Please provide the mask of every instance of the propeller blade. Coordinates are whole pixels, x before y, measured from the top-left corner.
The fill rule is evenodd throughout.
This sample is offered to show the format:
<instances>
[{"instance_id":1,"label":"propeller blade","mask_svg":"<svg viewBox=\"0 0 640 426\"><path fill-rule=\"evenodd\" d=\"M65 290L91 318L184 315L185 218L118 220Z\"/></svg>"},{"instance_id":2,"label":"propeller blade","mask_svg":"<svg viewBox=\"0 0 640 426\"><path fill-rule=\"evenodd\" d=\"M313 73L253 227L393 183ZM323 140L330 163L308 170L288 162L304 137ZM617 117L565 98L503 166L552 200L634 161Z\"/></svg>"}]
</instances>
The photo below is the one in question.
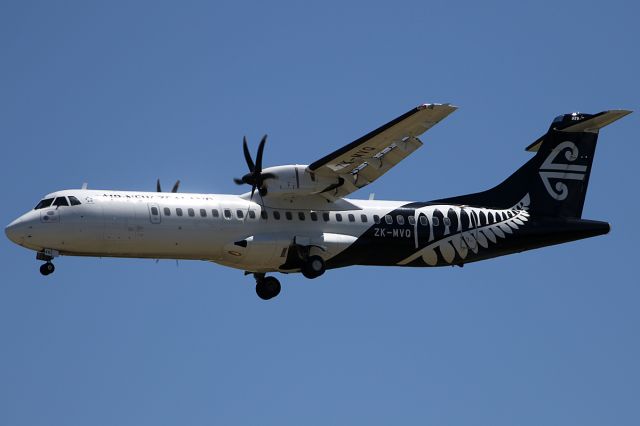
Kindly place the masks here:
<instances>
[{"instance_id":1,"label":"propeller blade","mask_svg":"<svg viewBox=\"0 0 640 426\"><path fill-rule=\"evenodd\" d=\"M260 142L257 153L256 160L256 170L259 172L263 171L262 170L262 162L264 147L266 142L267 136L268 135L264 135Z\"/></svg>"},{"instance_id":2,"label":"propeller blade","mask_svg":"<svg viewBox=\"0 0 640 426\"><path fill-rule=\"evenodd\" d=\"M157 181L157 185L156 186L157 192L162 192L161 187L160 181L158 177Z\"/></svg>"},{"instance_id":3,"label":"propeller blade","mask_svg":"<svg viewBox=\"0 0 640 426\"><path fill-rule=\"evenodd\" d=\"M274 179L278 177L275 174L271 173L262 173L261 176L261 178L263 181L267 179Z\"/></svg>"},{"instance_id":4,"label":"propeller blade","mask_svg":"<svg viewBox=\"0 0 640 426\"><path fill-rule=\"evenodd\" d=\"M234 182L238 185L243 185L245 182L240 178L233 178Z\"/></svg>"},{"instance_id":5,"label":"propeller blade","mask_svg":"<svg viewBox=\"0 0 640 426\"><path fill-rule=\"evenodd\" d=\"M250 172L253 172L255 168L255 165L251 157L248 147L246 137L246 135L243 139L243 151L245 159L246 162Z\"/></svg>"},{"instance_id":6,"label":"propeller blade","mask_svg":"<svg viewBox=\"0 0 640 426\"><path fill-rule=\"evenodd\" d=\"M251 196L250 195L250 200L251 202L256 189L256 185L254 185L256 184L252 185Z\"/></svg>"},{"instance_id":7,"label":"propeller blade","mask_svg":"<svg viewBox=\"0 0 640 426\"><path fill-rule=\"evenodd\" d=\"M179 186L180 184L180 180L177 180L173 187L171 192L173 193L177 193L178 191Z\"/></svg>"}]
</instances>

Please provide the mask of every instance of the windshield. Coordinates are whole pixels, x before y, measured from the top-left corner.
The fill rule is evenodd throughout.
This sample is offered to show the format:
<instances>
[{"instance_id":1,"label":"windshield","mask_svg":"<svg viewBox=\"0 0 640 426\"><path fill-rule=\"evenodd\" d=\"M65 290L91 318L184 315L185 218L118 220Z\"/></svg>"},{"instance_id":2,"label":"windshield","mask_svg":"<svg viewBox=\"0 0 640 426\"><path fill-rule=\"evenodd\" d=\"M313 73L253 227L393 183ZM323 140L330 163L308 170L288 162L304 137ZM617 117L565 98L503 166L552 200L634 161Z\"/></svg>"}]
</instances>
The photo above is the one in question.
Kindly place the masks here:
<instances>
[{"instance_id":1,"label":"windshield","mask_svg":"<svg viewBox=\"0 0 640 426\"><path fill-rule=\"evenodd\" d=\"M54 202L53 205L56 206L68 206L69 204L66 198L67 197L57 197Z\"/></svg>"},{"instance_id":2,"label":"windshield","mask_svg":"<svg viewBox=\"0 0 640 426\"><path fill-rule=\"evenodd\" d=\"M48 207L51 205L54 199L52 198L46 198L48 199L44 199L39 202L34 209L40 209Z\"/></svg>"}]
</instances>

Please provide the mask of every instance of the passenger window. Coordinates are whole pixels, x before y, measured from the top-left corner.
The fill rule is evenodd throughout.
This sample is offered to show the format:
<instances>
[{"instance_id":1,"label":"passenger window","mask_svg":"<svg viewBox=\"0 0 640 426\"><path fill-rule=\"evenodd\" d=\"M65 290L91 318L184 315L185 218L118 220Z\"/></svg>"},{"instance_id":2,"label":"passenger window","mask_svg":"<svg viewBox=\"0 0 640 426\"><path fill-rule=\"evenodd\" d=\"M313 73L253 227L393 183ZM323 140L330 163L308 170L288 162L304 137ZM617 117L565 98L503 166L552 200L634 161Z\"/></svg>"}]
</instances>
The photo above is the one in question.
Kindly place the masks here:
<instances>
[{"instance_id":1,"label":"passenger window","mask_svg":"<svg viewBox=\"0 0 640 426\"><path fill-rule=\"evenodd\" d=\"M82 203L74 196L69 196L68 198L71 206L79 205Z\"/></svg>"},{"instance_id":2,"label":"passenger window","mask_svg":"<svg viewBox=\"0 0 640 426\"><path fill-rule=\"evenodd\" d=\"M231 211L230 209L225 209L224 212L224 217L227 219L231 219L232 216Z\"/></svg>"},{"instance_id":3,"label":"passenger window","mask_svg":"<svg viewBox=\"0 0 640 426\"><path fill-rule=\"evenodd\" d=\"M408 216L408 221L410 225L415 225L416 221L415 223L415 217L413 215L409 215L411 216Z\"/></svg>"},{"instance_id":4,"label":"passenger window","mask_svg":"<svg viewBox=\"0 0 640 426\"><path fill-rule=\"evenodd\" d=\"M361 217L361 221L362 223L366 223L368 222L368 218L366 214L361 214L360 219Z\"/></svg>"},{"instance_id":5,"label":"passenger window","mask_svg":"<svg viewBox=\"0 0 640 426\"><path fill-rule=\"evenodd\" d=\"M194 209L193 208L189 208L188 210L188 214L190 217L194 217L195 215Z\"/></svg>"},{"instance_id":6,"label":"passenger window","mask_svg":"<svg viewBox=\"0 0 640 426\"><path fill-rule=\"evenodd\" d=\"M266 210L262 210L261 213L261 218L266 220L267 218L268 220L268 214Z\"/></svg>"},{"instance_id":7,"label":"passenger window","mask_svg":"<svg viewBox=\"0 0 640 426\"><path fill-rule=\"evenodd\" d=\"M153 206L155 207L151 207L151 213L153 216L157 216L159 215L159 211L157 207Z\"/></svg>"},{"instance_id":8,"label":"passenger window","mask_svg":"<svg viewBox=\"0 0 640 426\"><path fill-rule=\"evenodd\" d=\"M328 212L323 212L322 215L323 219L325 222L329 222L330 218L330 216Z\"/></svg>"},{"instance_id":9,"label":"passenger window","mask_svg":"<svg viewBox=\"0 0 640 426\"><path fill-rule=\"evenodd\" d=\"M449 218L448 217L444 217L443 220L443 224L446 226L450 226L451 224L451 222Z\"/></svg>"},{"instance_id":10,"label":"passenger window","mask_svg":"<svg viewBox=\"0 0 640 426\"><path fill-rule=\"evenodd\" d=\"M419 221L421 225L426 226L428 225L428 221L426 216L422 215L424 216L420 216Z\"/></svg>"},{"instance_id":11,"label":"passenger window","mask_svg":"<svg viewBox=\"0 0 640 426\"><path fill-rule=\"evenodd\" d=\"M280 212L278 211L274 211L273 214L274 219L279 220L280 220Z\"/></svg>"},{"instance_id":12,"label":"passenger window","mask_svg":"<svg viewBox=\"0 0 640 426\"><path fill-rule=\"evenodd\" d=\"M391 224L393 223L393 219L391 215L385 215L384 217L385 221L387 224Z\"/></svg>"},{"instance_id":13,"label":"passenger window","mask_svg":"<svg viewBox=\"0 0 640 426\"><path fill-rule=\"evenodd\" d=\"M318 216L316 212L311 212L310 215L310 217L312 221L316 221L318 220Z\"/></svg>"},{"instance_id":14,"label":"passenger window","mask_svg":"<svg viewBox=\"0 0 640 426\"><path fill-rule=\"evenodd\" d=\"M290 211L286 211L288 212L285 212L285 216L287 220L292 220L292 213Z\"/></svg>"},{"instance_id":15,"label":"passenger window","mask_svg":"<svg viewBox=\"0 0 640 426\"><path fill-rule=\"evenodd\" d=\"M439 219L437 217L433 217L432 220L433 226L439 226Z\"/></svg>"},{"instance_id":16,"label":"passenger window","mask_svg":"<svg viewBox=\"0 0 640 426\"><path fill-rule=\"evenodd\" d=\"M338 222L342 222L342 215L340 213L336 213L335 218L336 216L336 221Z\"/></svg>"},{"instance_id":17,"label":"passenger window","mask_svg":"<svg viewBox=\"0 0 640 426\"><path fill-rule=\"evenodd\" d=\"M176 208L176 212L177 216L183 216L183 212L182 208Z\"/></svg>"},{"instance_id":18,"label":"passenger window","mask_svg":"<svg viewBox=\"0 0 640 426\"><path fill-rule=\"evenodd\" d=\"M167 207L166 207L162 210L164 210L164 215L167 216L171 216L171 212L169 208Z\"/></svg>"},{"instance_id":19,"label":"passenger window","mask_svg":"<svg viewBox=\"0 0 640 426\"><path fill-rule=\"evenodd\" d=\"M216 209L212 209L211 211L212 215L214 218L218 218L219 216L219 211Z\"/></svg>"},{"instance_id":20,"label":"passenger window","mask_svg":"<svg viewBox=\"0 0 640 426\"><path fill-rule=\"evenodd\" d=\"M298 216L299 220L303 221L305 220L305 216L304 212L298 212Z\"/></svg>"},{"instance_id":21,"label":"passenger window","mask_svg":"<svg viewBox=\"0 0 640 426\"><path fill-rule=\"evenodd\" d=\"M69 205L67 199L64 197L58 197L54 200L53 205L54 206L67 206Z\"/></svg>"},{"instance_id":22,"label":"passenger window","mask_svg":"<svg viewBox=\"0 0 640 426\"><path fill-rule=\"evenodd\" d=\"M249 210L248 215L250 219L254 219L256 218L256 214L254 210Z\"/></svg>"},{"instance_id":23,"label":"passenger window","mask_svg":"<svg viewBox=\"0 0 640 426\"><path fill-rule=\"evenodd\" d=\"M380 223L380 219L379 215L374 215L373 218L374 218L374 222L375 224L379 224Z\"/></svg>"},{"instance_id":24,"label":"passenger window","mask_svg":"<svg viewBox=\"0 0 640 426\"><path fill-rule=\"evenodd\" d=\"M242 210L238 209L236 213L237 213L237 217L238 219L242 219L244 216L244 212Z\"/></svg>"},{"instance_id":25,"label":"passenger window","mask_svg":"<svg viewBox=\"0 0 640 426\"><path fill-rule=\"evenodd\" d=\"M349 222L354 222L355 220L355 218L353 214L348 214L348 218Z\"/></svg>"},{"instance_id":26,"label":"passenger window","mask_svg":"<svg viewBox=\"0 0 640 426\"><path fill-rule=\"evenodd\" d=\"M40 209L48 207L51 205L54 199L55 198L50 198L48 199L44 199L39 202L34 209Z\"/></svg>"},{"instance_id":27,"label":"passenger window","mask_svg":"<svg viewBox=\"0 0 640 426\"><path fill-rule=\"evenodd\" d=\"M404 220L404 216L400 215L397 215L396 218L397 224L400 225L404 225L405 221Z\"/></svg>"},{"instance_id":28,"label":"passenger window","mask_svg":"<svg viewBox=\"0 0 640 426\"><path fill-rule=\"evenodd\" d=\"M200 209L200 216L203 217L207 217L207 213L205 209Z\"/></svg>"}]
</instances>

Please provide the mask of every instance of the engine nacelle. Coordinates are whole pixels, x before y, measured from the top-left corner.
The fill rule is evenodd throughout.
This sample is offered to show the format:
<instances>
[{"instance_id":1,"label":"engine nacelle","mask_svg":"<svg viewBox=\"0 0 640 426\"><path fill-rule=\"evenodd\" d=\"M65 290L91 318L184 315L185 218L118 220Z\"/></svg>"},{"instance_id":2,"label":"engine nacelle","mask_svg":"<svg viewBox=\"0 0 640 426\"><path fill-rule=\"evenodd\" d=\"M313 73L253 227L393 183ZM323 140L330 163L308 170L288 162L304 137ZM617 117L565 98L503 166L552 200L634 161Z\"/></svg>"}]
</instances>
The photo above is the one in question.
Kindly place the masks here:
<instances>
[{"instance_id":1,"label":"engine nacelle","mask_svg":"<svg viewBox=\"0 0 640 426\"><path fill-rule=\"evenodd\" d=\"M289 196L318 194L330 188L334 185L340 184L340 179L327 177L318 175L309 171L306 165L283 165L263 169L263 173L270 173L276 177L263 181L268 195Z\"/></svg>"}]
</instances>

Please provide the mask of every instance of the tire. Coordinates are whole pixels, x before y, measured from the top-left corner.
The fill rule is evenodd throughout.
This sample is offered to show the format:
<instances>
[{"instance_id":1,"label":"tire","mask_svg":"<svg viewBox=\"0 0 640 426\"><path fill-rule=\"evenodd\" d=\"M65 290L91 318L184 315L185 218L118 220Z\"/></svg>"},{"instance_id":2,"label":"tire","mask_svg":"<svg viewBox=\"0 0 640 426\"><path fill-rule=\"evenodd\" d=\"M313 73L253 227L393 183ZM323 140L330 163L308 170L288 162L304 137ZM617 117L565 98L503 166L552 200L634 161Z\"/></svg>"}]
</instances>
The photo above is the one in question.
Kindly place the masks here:
<instances>
[{"instance_id":1,"label":"tire","mask_svg":"<svg viewBox=\"0 0 640 426\"><path fill-rule=\"evenodd\" d=\"M275 297L280 293L281 289L281 285L279 281L274 277L264 277L266 278L257 281L256 286L256 295L263 300L267 300L271 299Z\"/></svg>"},{"instance_id":2,"label":"tire","mask_svg":"<svg viewBox=\"0 0 640 426\"><path fill-rule=\"evenodd\" d=\"M304 276L309 279L313 279L318 277L322 275L325 271L325 265L324 260L319 256L315 255L309 257L302 266L301 271Z\"/></svg>"},{"instance_id":3,"label":"tire","mask_svg":"<svg viewBox=\"0 0 640 426\"><path fill-rule=\"evenodd\" d=\"M265 284L267 287L270 295L269 299L276 297L280 293L281 289L281 285L279 281L279 280L274 277L266 277L265 280Z\"/></svg>"},{"instance_id":4,"label":"tire","mask_svg":"<svg viewBox=\"0 0 640 426\"><path fill-rule=\"evenodd\" d=\"M45 276L46 276L54 272L55 271L55 267L52 263L48 262L43 264L40 267L40 273Z\"/></svg>"},{"instance_id":5,"label":"tire","mask_svg":"<svg viewBox=\"0 0 640 426\"><path fill-rule=\"evenodd\" d=\"M268 300L270 298L269 296L269 292L264 279L258 281L257 280L255 289L256 293L260 299L264 300Z\"/></svg>"}]
</instances>

